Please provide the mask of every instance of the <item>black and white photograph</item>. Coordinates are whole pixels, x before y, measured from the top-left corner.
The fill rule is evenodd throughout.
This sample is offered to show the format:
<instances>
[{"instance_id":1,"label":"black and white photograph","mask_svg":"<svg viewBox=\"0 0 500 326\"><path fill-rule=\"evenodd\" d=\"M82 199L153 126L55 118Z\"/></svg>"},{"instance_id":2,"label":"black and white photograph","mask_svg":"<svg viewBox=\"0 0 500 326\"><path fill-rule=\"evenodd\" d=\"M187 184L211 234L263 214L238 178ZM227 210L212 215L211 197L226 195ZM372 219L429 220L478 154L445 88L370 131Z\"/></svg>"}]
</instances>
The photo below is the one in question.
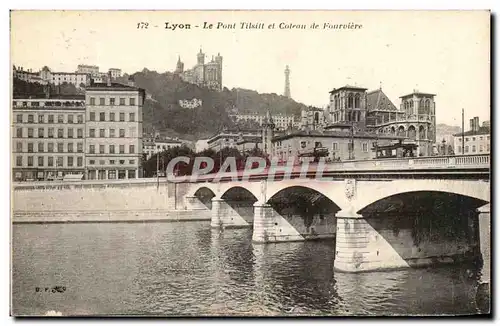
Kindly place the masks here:
<instances>
[{"instance_id":1,"label":"black and white photograph","mask_svg":"<svg viewBox=\"0 0 500 326\"><path fill-rule=\"evenodd\" d=\"M491 12L487 10L436 11L410 10L379 11L359 10L10 10L10 22L10 315L16 317L301 317L482 316L491 314L491 225L490 221L491 109Z\"/></svg>"}]
</instances>

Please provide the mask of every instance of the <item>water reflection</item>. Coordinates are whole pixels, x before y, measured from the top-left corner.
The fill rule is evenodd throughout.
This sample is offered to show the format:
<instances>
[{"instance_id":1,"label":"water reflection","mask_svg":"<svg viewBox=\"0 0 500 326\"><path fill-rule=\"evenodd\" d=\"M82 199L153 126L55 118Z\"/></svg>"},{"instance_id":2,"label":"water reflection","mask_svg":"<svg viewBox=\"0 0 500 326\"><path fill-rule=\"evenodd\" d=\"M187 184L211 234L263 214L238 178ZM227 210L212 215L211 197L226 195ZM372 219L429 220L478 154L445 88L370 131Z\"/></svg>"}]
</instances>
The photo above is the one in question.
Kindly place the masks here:
<instances>
[{"instance_id":1,"label":"water reflection","mask_svg":"<svg viewBox=\"0 0 500 326\"><path fill-rule=\"evenodd\" d=\"M252 244L251 239L252 229L211 229L208 222L172 223L60 225L15 225L13 229L13 307L16 314L43 314L52 309L67 314L221 315L345 315L444 314L477 313L476 290L478 286L479 268L472 266L452 266L428 269L410 269L397 271L353 274L333 272L334 240L269 244ZM33 295L33 288L46 285L62 285L69 289L62 295L41 296Z\"/></svg>"}]
</instances>

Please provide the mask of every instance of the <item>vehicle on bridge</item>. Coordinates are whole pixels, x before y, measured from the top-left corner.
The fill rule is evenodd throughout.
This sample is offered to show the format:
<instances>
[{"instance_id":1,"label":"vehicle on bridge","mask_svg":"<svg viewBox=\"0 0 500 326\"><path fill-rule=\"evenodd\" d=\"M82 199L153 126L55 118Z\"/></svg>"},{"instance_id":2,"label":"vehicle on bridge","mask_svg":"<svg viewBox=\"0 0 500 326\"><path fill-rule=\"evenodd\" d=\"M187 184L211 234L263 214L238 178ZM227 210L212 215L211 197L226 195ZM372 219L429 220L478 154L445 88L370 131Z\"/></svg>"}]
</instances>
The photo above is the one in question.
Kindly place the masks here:
<instances>
[{"instance_id":1,"label":"vehicle on bridge","mask_svg":"<svg viewBox=\"0 0 500 326\"><path fill-rule=\"evenodd\" d=\"M313 158L313 162L319 162L320 158L323 157L328 157L329 155L329 150L325 147L323 147L321 142L314 142L314 147L310 146L308 148L307 144L306 147L299 150L298 153L298 157L301 162L302 158L311 157Z\"/></svg>"},{"instance_id":2,"label":"vehicle on bridge","mask_svg":"<svg viewBox=\"0 0 500 326\"><path fill-rule=\"evenodd\" d=\"M397 158L412 157L416 157L416 152L418 145L413 143L409 143L405 144L400 141L400 142L393 144L382 146L374 146L371 150L375 152L375 159L382 158Z\"/></svg>"}]
</instances>

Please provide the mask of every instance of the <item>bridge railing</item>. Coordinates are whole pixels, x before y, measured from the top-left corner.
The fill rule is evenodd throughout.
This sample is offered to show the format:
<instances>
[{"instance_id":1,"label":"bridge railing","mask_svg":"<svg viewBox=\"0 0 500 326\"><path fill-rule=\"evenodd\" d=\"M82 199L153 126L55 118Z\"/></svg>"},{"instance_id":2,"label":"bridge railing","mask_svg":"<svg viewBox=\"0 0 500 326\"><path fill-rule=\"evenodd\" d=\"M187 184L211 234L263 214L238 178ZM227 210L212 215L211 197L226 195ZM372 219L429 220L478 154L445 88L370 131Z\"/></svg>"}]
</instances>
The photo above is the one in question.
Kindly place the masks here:
<instances>
[{"instance_id":1,"label":"bridge railing","mask_svg":"<svg viewBox=\"0 0 500 326\"><path fill-rule=\"evenodd\" d=\"M359 172L367 171L374 173L386 171L431 170L463 169L465 171L469 169L490 169L490 154L477 154L475 155L431 157L385 159L332 162L325 164L323 170L324 173L350 172L354 171ZM54 181L28 182L13 183L13 188L18 189L52 189L56 187L61 189L70 188L74 186L91 187L99 188L104 187L151 186L159 181L155 178L141 178L137 179L109 180ZM218 174L209 174L191 177L187 175L184 182L211 182ZM223 180L242 177L244 171L239 171L235 172L227 172L220 175ZM249 173L252 179L263 179L269 175L269 168L258 174ZM292 176L297 177L303 172L301 165L296 165L291 172ZM312 174L316 173L319 169L319 165L310 163L307 173ZM159 179L160 184L170 181L176 182L174 177ZM278 175L284 171L282 170L276 173Z\"/></svg>"}]
</instances>

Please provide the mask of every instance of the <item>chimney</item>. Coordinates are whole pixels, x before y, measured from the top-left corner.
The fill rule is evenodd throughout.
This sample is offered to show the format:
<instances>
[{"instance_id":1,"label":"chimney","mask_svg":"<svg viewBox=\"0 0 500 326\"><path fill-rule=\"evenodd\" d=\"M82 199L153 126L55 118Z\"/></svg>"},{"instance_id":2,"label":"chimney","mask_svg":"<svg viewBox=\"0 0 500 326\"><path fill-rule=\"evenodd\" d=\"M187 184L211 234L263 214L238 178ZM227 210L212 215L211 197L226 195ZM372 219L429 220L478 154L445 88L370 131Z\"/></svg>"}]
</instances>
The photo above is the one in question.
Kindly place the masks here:
<instances>
[{"instance_id":1,"label":"chimney","mask_svg":"<svg viewBox=\"0 0 500 326\"><path fill-rule=\"evenodd\" d=\"M474 119L470 119L470 129L473 133L474 129Z\"/></svg>"},{"instance_id":2,"label":"chimney","mask_svg":"<svg viewBox=\"0 0 500 326\"><path fill-rule=\"evenodd\" d=\"M107 81L107 86L110 87L111 85L111 72L108 72Z\"/></svg>"},{"instance_id":3,"label":"chimney","mask_svg":"<svg viewBox=\"0 0 500 326\"><path fill-rule=\"evenodd\" d=\"M475 116L477 117L474 117L474 120L475 132L479 132L479 117Z\"/></svg>"}]
</instances>

